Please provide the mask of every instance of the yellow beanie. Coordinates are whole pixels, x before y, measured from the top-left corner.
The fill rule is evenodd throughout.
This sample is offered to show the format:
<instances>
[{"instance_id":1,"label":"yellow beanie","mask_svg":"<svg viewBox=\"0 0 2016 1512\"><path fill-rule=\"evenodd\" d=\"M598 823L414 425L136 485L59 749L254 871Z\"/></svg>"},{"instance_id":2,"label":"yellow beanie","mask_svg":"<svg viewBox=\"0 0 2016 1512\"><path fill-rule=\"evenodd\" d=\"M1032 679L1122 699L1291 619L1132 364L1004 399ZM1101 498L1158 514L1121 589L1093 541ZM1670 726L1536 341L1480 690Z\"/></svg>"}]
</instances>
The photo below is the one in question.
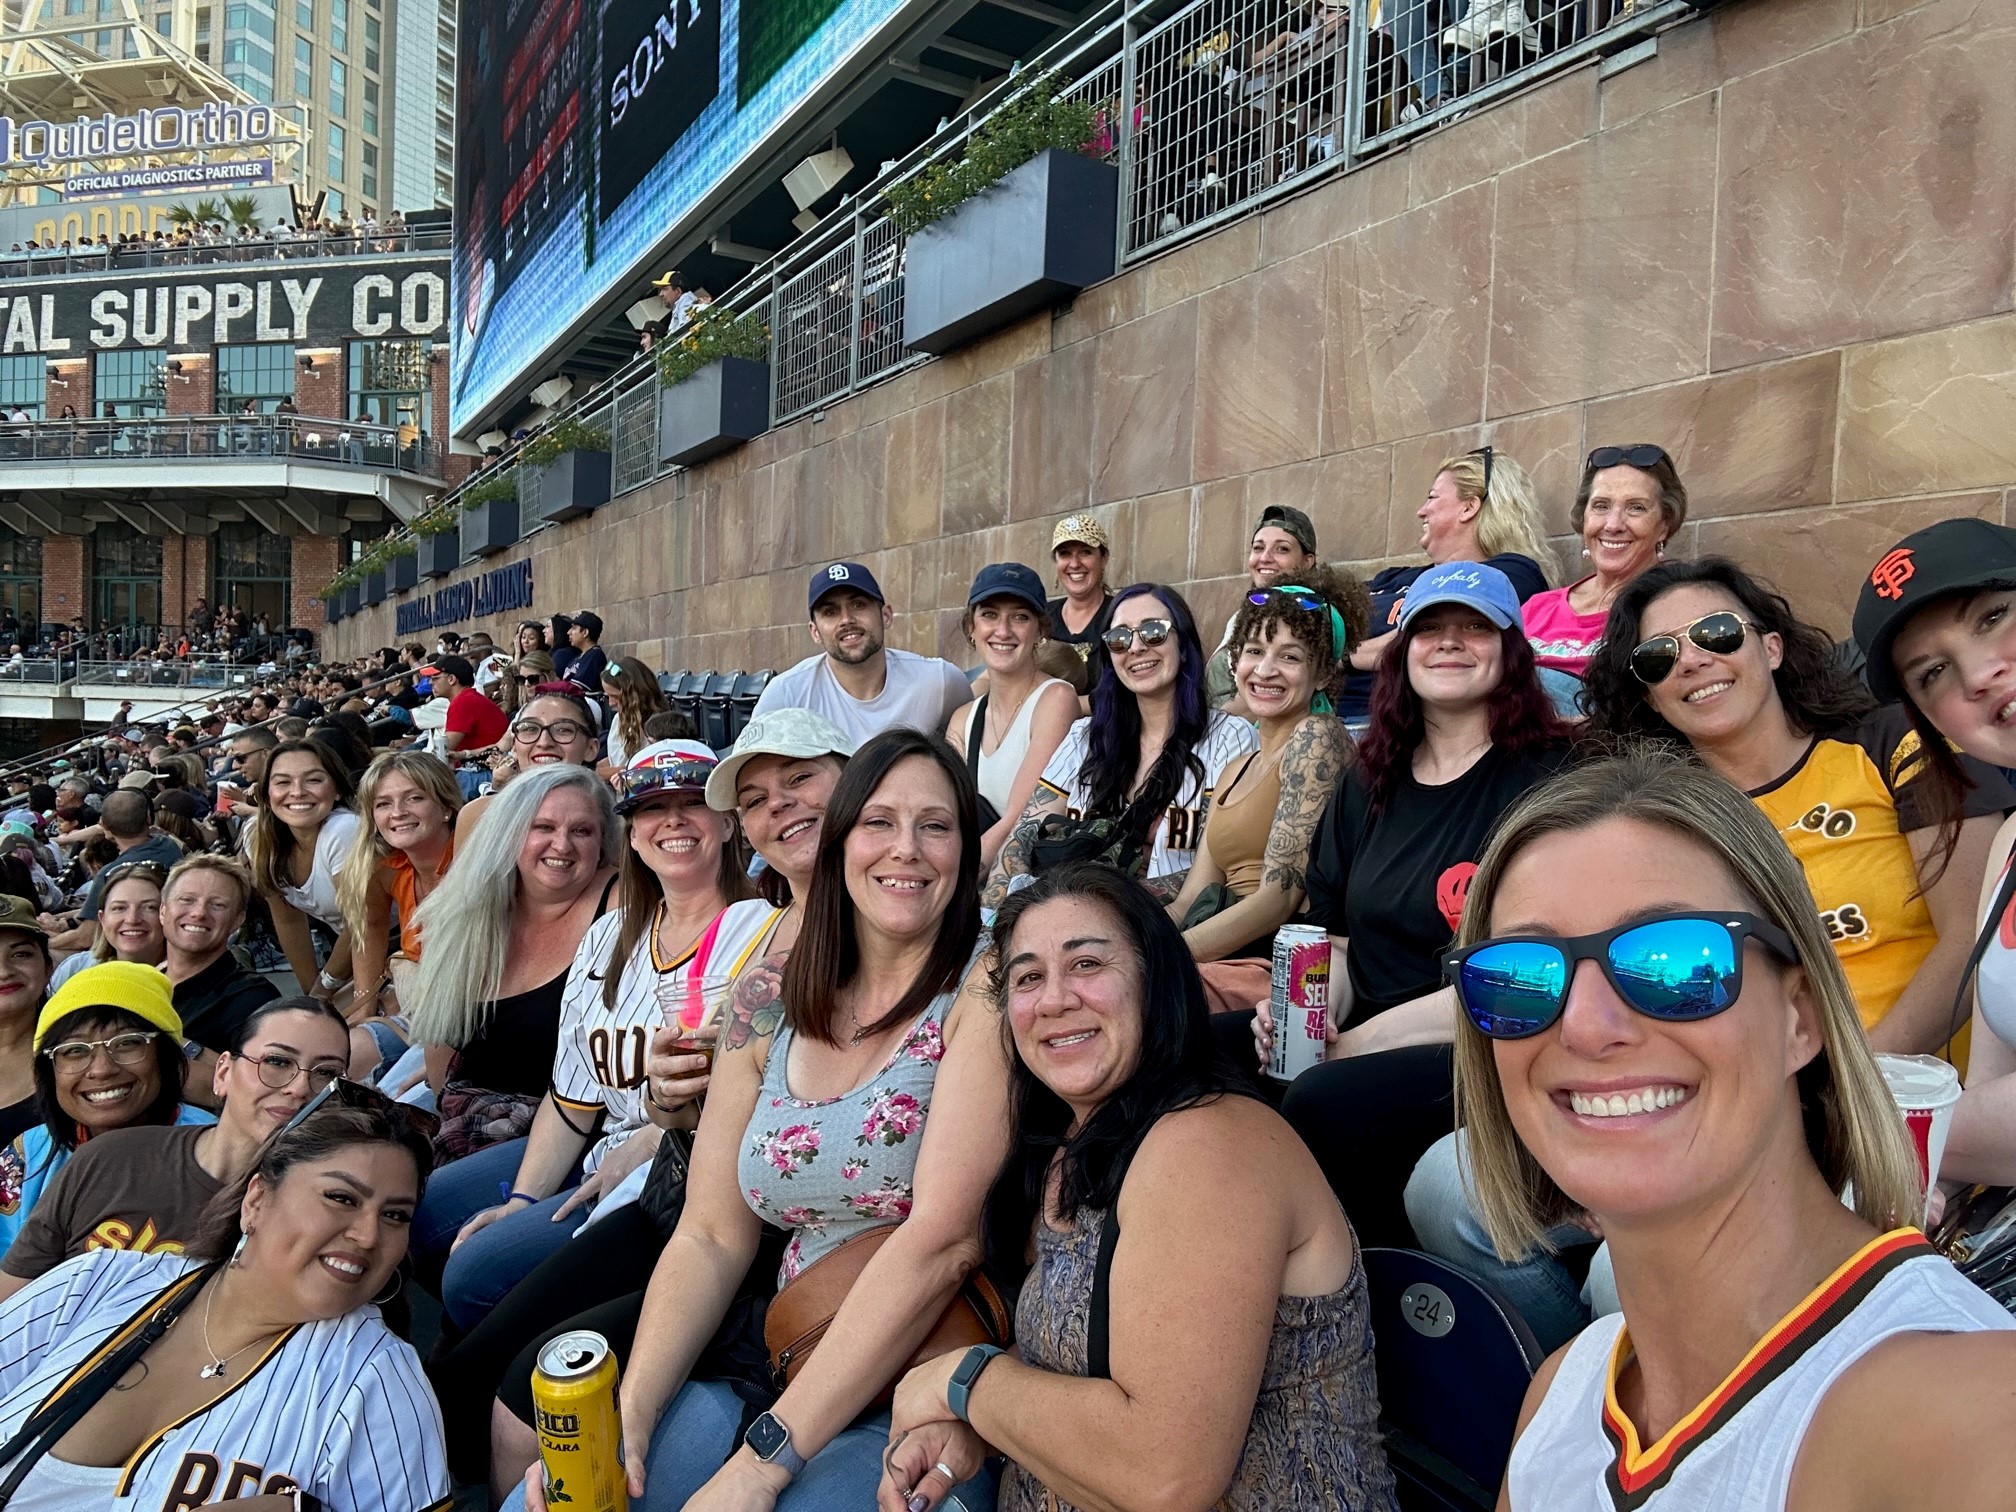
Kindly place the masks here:
<instances>
[{"instance_id":1,"label":"yellow beanie","mask_svg":"<svg viewBox=\"0 0 2016 1512\"><path fill-rule=\"evenodd\" d=\"M171 988L162 970L136 962L108 961L79 970L45 1003L37 1020L34 1048L43 1049L46 1037L57 1022L80 1009L105 1007L125 1010L180 1040L184 1031L173 1005Z\"/></svg>"}]
</instances>

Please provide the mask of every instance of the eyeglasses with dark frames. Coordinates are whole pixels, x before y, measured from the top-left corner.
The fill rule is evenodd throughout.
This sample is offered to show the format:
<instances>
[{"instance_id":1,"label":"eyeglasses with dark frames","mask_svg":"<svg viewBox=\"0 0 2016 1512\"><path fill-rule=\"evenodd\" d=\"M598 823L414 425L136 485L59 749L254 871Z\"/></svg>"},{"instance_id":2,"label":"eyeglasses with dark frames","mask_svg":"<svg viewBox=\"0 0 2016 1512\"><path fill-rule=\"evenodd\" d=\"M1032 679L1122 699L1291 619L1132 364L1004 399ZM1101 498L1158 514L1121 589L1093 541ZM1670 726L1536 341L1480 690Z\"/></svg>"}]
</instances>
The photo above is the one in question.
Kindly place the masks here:
<instances>
[{"instance_id":1,"label":"eyeglasses with dark frames","mask_svg":"<svg viewBox=\"0 0 2016 1512\"><path fill-rule=\"evenodd\" d=\"M549 737L556 744L570 744L588 737L591 733L585 725L573 720L559 719L543 724L536 720L525 719L511 725L511 733L516 740L529 745L535 744L543 737Z\"/></svg>"}]
</instances>

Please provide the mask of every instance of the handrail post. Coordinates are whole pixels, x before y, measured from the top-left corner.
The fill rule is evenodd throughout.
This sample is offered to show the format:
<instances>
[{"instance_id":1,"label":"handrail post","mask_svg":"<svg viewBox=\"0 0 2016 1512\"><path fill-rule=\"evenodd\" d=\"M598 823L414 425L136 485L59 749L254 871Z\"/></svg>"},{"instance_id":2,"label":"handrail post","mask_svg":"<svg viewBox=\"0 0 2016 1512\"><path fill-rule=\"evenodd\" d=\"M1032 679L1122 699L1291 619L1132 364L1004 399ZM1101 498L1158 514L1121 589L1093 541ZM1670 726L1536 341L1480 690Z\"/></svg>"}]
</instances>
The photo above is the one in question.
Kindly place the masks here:
<instances>
[{"instance_id":1,"label":"handrail post","mask_svg":"<svg viewBox=\"0 0 2016 1512\"><path fill-rule=\"evenodd\" d=\"M1370 56L1369 41L1369 7L1361 3L1350 7L1345 62L1346 72L1345 111L1347 118L1341 138L1346 164L1356 162L1364 151L1364 123L1367 62Z\"/></svg>"},{"instance_id":2,"label":"handrail post","mask_svg":"<svg viewBox=\"0 0 2016 1512\"><path fill-rule=\"evenodd\" d=\"M1134 5L1128 2L1122 17L1121 62L1118 115L1113 127L1119 148L1119 204L1116 219L1115 267L1125 267L1129 255L1136 201L1137 149L1135 128L1136 100L1139 86L1137 66L1137 36Z\"/></svg>"},{"instance_id":3,"label":"handrail post","mask_svg":"<svg viewBox=\"0 0 2016 1512\"><path fill-rule=\"evenodd\" d=\"M860 205L858 199L853 213L850 251L851 267L849 305L847 328L849 344L846 394L852 394L859 388L863 280L864 229Z\"/></svg>"}]
</instances>

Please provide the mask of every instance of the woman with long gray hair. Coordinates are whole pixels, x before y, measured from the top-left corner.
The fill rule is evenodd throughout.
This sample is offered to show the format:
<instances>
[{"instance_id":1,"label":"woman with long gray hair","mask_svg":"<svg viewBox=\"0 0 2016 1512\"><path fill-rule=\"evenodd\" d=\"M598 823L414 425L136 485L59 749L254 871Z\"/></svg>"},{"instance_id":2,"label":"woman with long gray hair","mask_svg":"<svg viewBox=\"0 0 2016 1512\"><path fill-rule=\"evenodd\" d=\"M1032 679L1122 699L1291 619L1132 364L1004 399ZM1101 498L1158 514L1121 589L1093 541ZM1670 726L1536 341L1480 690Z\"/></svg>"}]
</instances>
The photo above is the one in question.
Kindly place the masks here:
<instances>
[{"instance_id":1,"label":"woman with long gray hair","mask_svg":"<svg viewBox=\"0 0 2016 1512\"><path fill-rule=\"evenodd\" d=\"M454 867L420 907L415 918L426 942L408 1002L413 1040L426 1048L426 1080L441 1102L443 1154L464 1155L525 1133L544 1093L558 1038L561 999L571 961L589 926L606 908L613 885L621 833L610 789L583 766L554 764L537 767L494 799L482 823L463 836Z\"/></svg>"}]
</instances>

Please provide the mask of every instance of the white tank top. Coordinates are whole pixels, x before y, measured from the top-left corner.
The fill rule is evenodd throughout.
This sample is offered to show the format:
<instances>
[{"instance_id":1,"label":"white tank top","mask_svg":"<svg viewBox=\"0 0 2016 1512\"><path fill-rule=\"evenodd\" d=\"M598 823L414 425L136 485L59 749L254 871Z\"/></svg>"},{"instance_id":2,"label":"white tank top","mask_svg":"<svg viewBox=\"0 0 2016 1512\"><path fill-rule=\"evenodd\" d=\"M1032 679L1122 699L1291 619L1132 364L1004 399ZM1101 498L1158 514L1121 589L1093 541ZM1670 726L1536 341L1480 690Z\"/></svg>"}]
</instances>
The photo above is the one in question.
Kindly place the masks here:
<instances>
[{"instance_id":1,"label":"white tank top","mask_svg":"<svg viewBox=\"0 0 2016 1512\"><path fill-rule=\"evenodd\" d=\"M986 754L981 743L984 732L980 727L978 699L970 705L965 736L968 752L981 748L977 777L978 790L1005 816L1008 811L1008 799L1016 776L1029 748L1031 719L1038 700L1049 685L1061 683L1061 679L1045 678L1024 700L994 753Z\"/></svg>"},{"instance_id":2,"label":"white tank top","mask_svg":"<svg viewBox=\"0 0 2016 1512\"><path fill-rule=\"evenodd\" d=\"M2010 906L2004 909L1995 933L1980 961L1977 979L1977 997L1985 1024L2006 1044L2016 1048L2016 899L2012 899ZM1999 875L1992 893L1999 893L2002 879Z\"/></svg>"},{"instance_id":3,"label":"white tank top","mask_svg":"<svg viewBox=\"0 0 2016 1512\"><path fill-rule=\"evenodd\" d=\"M1513 1447L1506 1479L1514 1512L1781 1512L1806 1430L1829 1387L1871 1348L1900 1333L1981 1331L2016 1327L2016 1319L1965 1278L1914 1229L1900 1229L1871 1240L1765 1335L1716 1391L1658 1442L1644 1447L1613 1396L1616 1376L1630 1349L1622 1316L1601 1317L1573 1341L1531 1423Z\"/></svg>"}]
</instances>

